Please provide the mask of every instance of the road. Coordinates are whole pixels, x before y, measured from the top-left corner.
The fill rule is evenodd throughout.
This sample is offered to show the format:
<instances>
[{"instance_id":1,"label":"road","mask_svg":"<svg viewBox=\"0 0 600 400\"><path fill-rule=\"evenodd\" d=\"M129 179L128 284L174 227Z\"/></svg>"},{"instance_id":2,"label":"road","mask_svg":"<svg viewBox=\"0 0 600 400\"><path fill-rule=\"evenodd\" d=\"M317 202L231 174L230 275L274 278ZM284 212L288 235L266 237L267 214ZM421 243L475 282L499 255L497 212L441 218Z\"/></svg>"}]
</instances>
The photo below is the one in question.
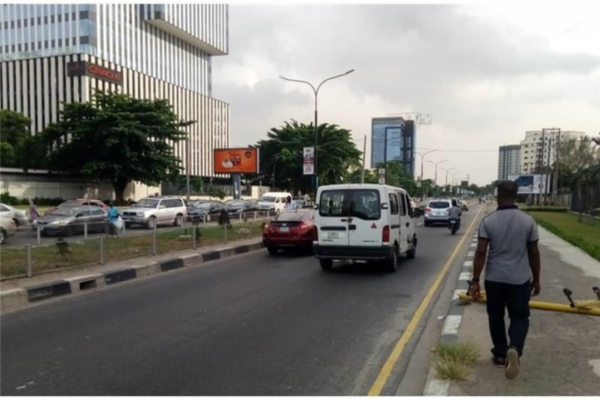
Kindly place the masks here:
<instances>
[{"instance_id":1,"label":"road","mask_svg":"<svg viewBox=\"0 0 600 400\"><path fill-rule=\"evenodd\" d=\"M420 243L416 260L402 259L397 272L392 274L361 264L340 267L330 273L322 272L315 258L284 255L272 257L261 251L122 285L117 287L1 316L1 395L354 395L365 395L436 277L480 208L476 205L463 219L463 227L457 236L451 236L446 228L418 228ZM401 371L390 378L382 394L393 394L401 379ZM410 358L406 352L401 361Z\"/></svg>"}]
</instances>

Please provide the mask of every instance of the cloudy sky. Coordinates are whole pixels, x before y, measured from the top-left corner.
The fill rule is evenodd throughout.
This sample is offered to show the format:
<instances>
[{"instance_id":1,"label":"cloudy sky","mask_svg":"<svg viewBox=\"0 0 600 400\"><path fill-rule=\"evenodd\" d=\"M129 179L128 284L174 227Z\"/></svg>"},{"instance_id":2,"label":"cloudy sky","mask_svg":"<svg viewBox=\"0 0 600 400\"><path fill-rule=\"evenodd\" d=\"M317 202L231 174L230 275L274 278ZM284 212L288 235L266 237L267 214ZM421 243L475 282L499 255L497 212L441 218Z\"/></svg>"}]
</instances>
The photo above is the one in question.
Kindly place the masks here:
<instances>
[{"instance_id":1,"label":"cloudy sky","mask_svg":"<svg viewBox=\"0 0 600 400\"><path fill-rule=\"evenodd\" d=\"M448 158L447 167L457 167L464 179L468 173L472 182L485 185L497 177L498 145L518 143L526 131L552 127L598 134L600 130L600 42L599 5L574 1L561 4L531 3L527 5L338 5L268 6L230 5L230 55L215 58L213 66L213 95L231 104L232 145L249 145L264 137L270 128L292 119L309 123L313 117L313 95L308 86L279 80L280 75L316 82L351 69L356 70L352 75L325 84L319 95L319 122L335 123L351 130L360 149L365 135L370 139L371 118L406 112L431 113L432 124L418 127L417 147L421 149L447 149L428 155L426 159L437 161ZM433 177L433 165L425 164L425 178ZM368 142L366 159L369 163L370 146ZM439 181L443 183L444 173L440 172Z\"/></svg>"}]
</instances>

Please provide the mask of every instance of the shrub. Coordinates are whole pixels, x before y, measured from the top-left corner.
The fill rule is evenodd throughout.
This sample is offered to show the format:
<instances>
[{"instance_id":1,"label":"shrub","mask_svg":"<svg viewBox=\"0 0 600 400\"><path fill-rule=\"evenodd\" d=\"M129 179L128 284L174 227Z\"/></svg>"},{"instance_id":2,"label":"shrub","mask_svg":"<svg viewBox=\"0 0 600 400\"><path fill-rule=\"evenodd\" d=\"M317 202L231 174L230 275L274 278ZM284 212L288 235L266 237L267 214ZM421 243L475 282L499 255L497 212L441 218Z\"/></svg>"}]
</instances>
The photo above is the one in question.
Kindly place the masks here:
<instances>
[{"instance_id":1,"label":"shrub","mask_svg":"<svg viewBox=\"0 0 600 400\"><path fill-rule=\"evenodd\" d=\"M0 195L0 202L5 204L13 206L13 205L17 205L19 204L19 200L15 197L10 195L10 193L9 192L5 192L1 194Z\"/></svg>"}]
</instances>

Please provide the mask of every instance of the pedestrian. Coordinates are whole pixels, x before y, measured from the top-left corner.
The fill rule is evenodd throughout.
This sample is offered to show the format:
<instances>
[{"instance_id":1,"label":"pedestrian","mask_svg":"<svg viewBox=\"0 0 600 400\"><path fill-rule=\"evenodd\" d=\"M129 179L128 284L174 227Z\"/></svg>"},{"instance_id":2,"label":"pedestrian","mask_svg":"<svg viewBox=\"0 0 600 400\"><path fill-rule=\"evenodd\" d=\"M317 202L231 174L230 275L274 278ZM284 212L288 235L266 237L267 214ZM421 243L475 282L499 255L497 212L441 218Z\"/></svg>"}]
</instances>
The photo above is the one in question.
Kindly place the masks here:
<instances>
[{"instance_id":1,"label":"pedestrian","mask_svg":"<svg viewBox=\"0 0 600 400\"><path fill-rule=\"evenodd\" d=\"M515 203L519 186L513 181L502 181L498 187L497 197L498 209L483 219L479 227L478 243L474 261L474 270L470 291L474 299L481 298L480 277L485 265L485 284L487 309L489 328L493 345L493 364L505 368L505 376L509 379L513 379L518 375L525 342L528 331L530 310L529 305L530 298L539 294L541 290L540 283L541 262L538 247L538 228L533 218L518 209ZM510 341L508 343L504 317L507 308L510 324L508 331Z\"/></svg>"},{"instance_id":2,"label":"pedestrian","mask_svg":"<svg viewBox=\"0 0 600 400\"><path fill-rule=\"evenodd\" d=\"M119 214L118 210L111 201L109 205L108 213L109 225L111 235L118 235L118 228L117 226L119 218Z\"/></svg>"},{"instance_id":3,"label":"pedestrian","mask_svg":"<svg viewBox=\"0 0 600 400\"><path fill-rule=\"evenodd\" d=\"M32 224L36 219L38 219L40 215L36 205L34 203L32 199L30 198L28 199L29 207L29 219Z\"/></svg>"}]
</instances>

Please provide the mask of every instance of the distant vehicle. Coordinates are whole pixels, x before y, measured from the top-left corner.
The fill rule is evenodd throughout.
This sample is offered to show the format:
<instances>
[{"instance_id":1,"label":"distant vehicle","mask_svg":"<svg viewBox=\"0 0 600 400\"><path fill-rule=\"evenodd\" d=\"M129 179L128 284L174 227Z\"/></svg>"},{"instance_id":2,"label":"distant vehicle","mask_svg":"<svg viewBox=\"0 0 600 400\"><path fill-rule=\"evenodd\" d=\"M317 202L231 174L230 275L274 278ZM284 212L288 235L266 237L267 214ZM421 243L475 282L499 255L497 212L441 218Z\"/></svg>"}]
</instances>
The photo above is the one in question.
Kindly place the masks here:
<instances>
[{"instance_id":1,"label":"distant vehicle","mask_svg":"<svg viewBox=\"0 0 600 400\"><path fill-rule=\"evenodd\" d=\"M315 213L316 236L313 247L315 256L319 259L322 269L327 270L331 269L335 260L383 261L388 270L393 271L397 269L400 255L405 254L410 258L416 257L417 239L413 217L413 211L410 205L410 197L404 189L385 185L369 184L346 184L342 185L327 185L319 187L317 195L318 212Z\"/></svg>"},{"instance_id":2,"label":"distant vehicle","mask_svg":"<svg viewBox=\"0 0 600 400\"><path fill-rule=\"evenodd\" d=\"M12 218L4 216L0 216L0 245L4 244L7 238L14 236L16 232L17 227L15 222Z\"/></svg>"},{"instance_id":3,"label":"distant vehicle","mask_svg":"<svg viewBox=\"0 0 600 400\"><path fill-rule=\"evenodd\" d=\"M81 206L79 207L63 207L57 209L49 215L44 215L36 220L33 225L35 229L40 229L42 236L71 236L84 233L87 225L87 232L108 232L108 219L107 214L102 208L95 206Z\"/></svg>"},{"instance_id":4,"label":"distant vehicle","mask_svg":"<svg viewBox=\"0 0 600 400\"><path fill-rule=\"evenodd\" d=\"M312 248L314 231L314 209L298 209L296 210L283 210L276 218L265 225L263 232L263 242L268 251L272 255L276 255L280 249L288 249L303 248L308 249Z\"/></svg>"},{"instance_id":5,"label":"distant vehicle","mask_svg":"<svg viewBox=\"0 0 600 400\"><path fill-rule=\"evenodd\" d=\"M288 197L292 197L290 193L284 192L270 192L264 194L261 198L258 203L259 209L262 211L280 211L284 209L285 202Z\"/></svg>"},{"instance_id":6,"label":"distant vehicle","mask_svg":"<svg viewBox=\"0 0 600 400\"><path fill-rule=\"evenodd\" d=\"M29 220L25 212L17 209L9 205L4 204L0 202L0 217L6 217L12 219L15 223L16 227L29 224Z\"/></svg>"},{"instance_id":7,"label":"distant vehicle","mask_svg":"<svg viewBox=\"0 0 600 400\"><path fill-rule=\"evenodd\" d=\"M415 214L416 217L419 217L425 214L425 209L430 200L431 199L425 199L418 205L417 210Z\"/></svg>"},{"instance_id":8,"label":"distant vehicle","mask_svg":"<svg viewBox=\"0 0 600 400\"><path fill-rule=\"evenodd\" d=\"M249 200L232 200L229 204L225 205L230 216L238 216L242 213L258 211L258 206L256 202Z\"/></svg>"},{"instance_id":9,"label":"distant vehicle","mask_svg":"<svg viewBox=\"0 0 600 400\"><path fill-rule=\"evenodd\" d=\"M467 201L463 200L461 200L460 203L462 211L469 211L469 207Z\"/></svg>"},{"instance_id":10,"label":"distant vehicle","mask_svg":"<svg viewBox=\"0 0 600 400\"><path fill-rule=\"evenodd\" d=\"M441 199L437 200L429 200L425 209L425 217L424 226L427 227L433 225L437 223L447 225L449 220L449 210L451 206L451 200L445 199Z\"/></svg>"},{"instance_id":11,"label":"distant vehicle","mask_svg":"<svg viewBox=\"0 0 600 400\"><path fill-rule=\"evenodd\" d=\"M107 211L109 207L105 203L100 200L94 199L75 199L71 200L68 200L58 205L57 207L49 209L44 212L44 215L48 215L54 212L56 209L64 207L73 207L90 206L94 206L99 207Z\"/></svg>"},{"instance_id":12,"label":"distant vehicle","mask_svg":"<svg viewBox=\"0 0 600 400\"><path fill-rule=\"evenodd\" d=\"M174 226L182 226L184 219L187 215L187 208L183 199L175 196L161 196L159 197L150 197L139 200L134 207L127 208L122 211L122 218L125 224L126 228L136 225L143 225L149 229L153 229L159 225L163 225L170 224Z\"/></svg>"},{"instance_id":13,"label":"distant vehicle","mask_svg":"<svg viewBox=\"0 0 600 400\"><path fill-rule=\"evenodd\" d=\"M226 210L226 206L222 203L218 202L205 202L207 203L202 203L195 207L190 210L187 217L187 221L193 221L198 218L202 222L209 222L212 220L218 221L220 213L224 210Z\"/></svg>"}]
</instances>

